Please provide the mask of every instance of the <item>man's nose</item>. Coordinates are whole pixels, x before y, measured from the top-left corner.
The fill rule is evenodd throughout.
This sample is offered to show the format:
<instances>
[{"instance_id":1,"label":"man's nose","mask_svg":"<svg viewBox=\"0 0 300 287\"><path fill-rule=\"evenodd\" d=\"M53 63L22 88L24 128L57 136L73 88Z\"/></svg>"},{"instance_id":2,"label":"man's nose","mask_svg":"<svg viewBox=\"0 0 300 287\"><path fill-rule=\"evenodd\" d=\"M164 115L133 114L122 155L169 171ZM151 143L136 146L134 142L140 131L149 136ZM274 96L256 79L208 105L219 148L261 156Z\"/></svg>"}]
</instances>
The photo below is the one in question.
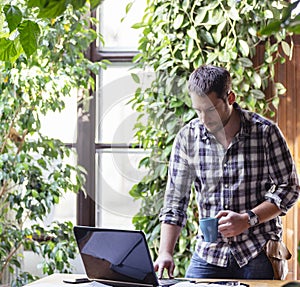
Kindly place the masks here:
<instances>
[{"instance_id":1,"label":"man's nose","mask_svg":"<svg viewBox=\"0 0 300 287\"><path fill-rule=\"evenodd\" d=\"M203 112L200 114L200 119L203 124L204 124L210 121L212 117L211 116L209 113Z\"/></svg>"}]
</instances>

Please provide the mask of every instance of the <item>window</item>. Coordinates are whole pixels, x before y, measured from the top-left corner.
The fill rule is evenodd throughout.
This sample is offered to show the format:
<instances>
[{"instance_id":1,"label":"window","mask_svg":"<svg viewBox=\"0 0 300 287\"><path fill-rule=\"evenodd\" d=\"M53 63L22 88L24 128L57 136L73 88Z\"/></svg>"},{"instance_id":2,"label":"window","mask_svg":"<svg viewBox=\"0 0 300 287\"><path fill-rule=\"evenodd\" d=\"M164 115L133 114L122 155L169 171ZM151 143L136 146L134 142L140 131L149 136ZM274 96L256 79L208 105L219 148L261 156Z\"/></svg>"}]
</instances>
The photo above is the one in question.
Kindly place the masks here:
<instances>
[{"instance_id":1,"label":"window","mask_svg":"<svg viewBox=\"0 0 300 287\"><path fill-rule=\"evenodd\" d=\"M133 95L137 87L131 76L132 70L132 58L137 52L139 31L131 28L133 24L139 22L147 1L134 1L129 12L126 16L126 6L130 1L117 0L105 0L101 6L97 15L99 19L99 31L104 36L105 46L95 47L91 54L94 59L101 60L106 59L111 62L105 70L100 70L96 77L97 87L94 99L90 101L89 124L85 123L83 117L80 121L78 147L79 163L86 167L88 174L87 192L90 198L78 197L78 224L120 228L131 228L132 217L139 209L139 202L134 201L129 194L131 187L145 175L145 171L138 169L138 163L146 154L145 150L133 146L134 125L137 115L131 108L130 104L127 104ZM85 142L92 139L92 147Z\"/></svg>"}]
</instances>

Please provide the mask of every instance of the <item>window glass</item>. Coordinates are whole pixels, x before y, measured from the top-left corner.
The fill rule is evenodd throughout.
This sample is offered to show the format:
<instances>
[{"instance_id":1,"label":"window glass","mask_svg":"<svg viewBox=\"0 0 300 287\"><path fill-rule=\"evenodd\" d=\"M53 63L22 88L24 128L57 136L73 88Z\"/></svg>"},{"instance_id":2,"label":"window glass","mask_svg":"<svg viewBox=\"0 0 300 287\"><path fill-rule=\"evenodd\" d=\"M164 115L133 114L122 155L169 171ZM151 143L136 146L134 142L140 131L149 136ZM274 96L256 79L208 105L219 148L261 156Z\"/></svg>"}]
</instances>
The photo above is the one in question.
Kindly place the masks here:
<instances>
[{"instance_id":1,"label":"window glass","mask_svg":"<svg viewBox=\"0 0 300 287\"><path fill-rule=\"evenodd\" d=\"M47 112L46 116L40 115L41 124L41 133L49 137L58 139L65 143L76 143L77 133L77 91L73 90L71 96L63 99L65 103L65 108L60 112Z\"/></svg>"},{"instance_id":2,"label":"window glass","mask_svg":"<svg viewBox=\"0 0 300 287\"><path fill-rule=\"evenodd\" d=\"M142 85L145 86L149 85L152 75L151 73L139 73L133 70L129 70L132 66L129 64L115 64L108 67L107 70L101 71L99 83L100 87L98 91L97 104L97 109L96 142L109 143L125 143L127 144L133 142L134 132L134 125L139 114L131 108L131 103L127 104L132 98L137 88L141 84L137 84L131 77L131 73L137 73L141 80Z\"/></svg>"},{"instance_id":3,"label":"window glass","mask_svg":"<svg viewBox=\"0 0 300 287\"><path fill-rule=\"evenodd\" d=\"M135 183L137 183L146 175L146 171L142 169L138 169L138 164L141 159L146 156L146 152L138 149L104 149L97 152L97 165L96 206L96 225L111 228L128 228L132 227L132 217L138 212L140 205L139 201L135 201L129 194L129 191Z\"/></svg>"},{"instance_id":4,"label":"window glass","mask_svg":"<svg viewBox=\"0 0 300 287\"><path fill-rule=\"evenodd\" d=\"M106 0L101 4L100 11L100 32L104 38L105 44L102 50L110 50L127 51L137 50L140 30L131 28L133 24L140 22L146 5L146 0L131 1L133 4L131 8L126 15L126 6L130 1L118 0Z\"/></svg>"},{"instance_id":5,"label":"window glass","mask_svg":"<svg viewBox=\"0 0 300 287\"><path fill-rule=\"evenodd\" d=\"M64 97L65 107L61 112L49 112L45 115L40 115L41 127L41 133L46 136L50 138L58 139L65 143L70 144L75 144L77 139L77 91L73 90L71 97ZM56 220L62 222L68 220L73 221L71 222L76 223L76 205L77 195L72 192L67 192L62 195L62 197L57 205L53 206L50 213L44 221L45 225L49 225L52 222ZM77 158L75 155L76 151L73 149L74 153L71 153L69 158L64 158L65 163L76 166L77 162Z\"/></svg>"}]
</instances>

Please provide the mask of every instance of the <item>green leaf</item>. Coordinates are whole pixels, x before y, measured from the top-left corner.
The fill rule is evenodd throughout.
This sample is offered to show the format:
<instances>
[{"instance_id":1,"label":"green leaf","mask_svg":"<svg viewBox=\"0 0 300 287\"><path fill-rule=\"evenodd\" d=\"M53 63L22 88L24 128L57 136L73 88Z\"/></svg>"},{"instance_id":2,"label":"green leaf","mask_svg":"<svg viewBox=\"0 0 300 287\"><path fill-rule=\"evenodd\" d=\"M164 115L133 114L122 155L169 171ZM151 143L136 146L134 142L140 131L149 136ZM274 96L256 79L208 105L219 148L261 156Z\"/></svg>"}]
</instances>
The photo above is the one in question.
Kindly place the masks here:
<instances>
[{"instance_id":1,"label":"green leaf","mask_svg":"<svg viewBox=\"0 0 300 287\"><path fill-rule=\"evenodd\" d=\"M260 90L255 89L251 89L250 92L253 97L257 99L263 99L265 98L265 94Z\"/></svg>"},{"instance_id":2,"label":"green leaf","mask_svg":"<svg viewBox=\"0 0 300 287\"><path fill-rule=\"evenodd\" d=\"M182 4L182 6L183 10L187 11L190 7L190 0L184 0Z\"/></svg>"},{"instance_id":3,"label":"green leaf","mask_svg":"<svg viewBox=\"0 0 300 287\"><path fill-rule=\"evenodd\" d=\"M15 46L14 41L8 40L9 39L0 38L0 60L3 61L9 61L16 56L17 56L17 51Z\"/></svg>"},{"instance_id":4,"label":"green leaf","mask_svg":"<svg viewBox=\"0 0 300 287\"><path fill-rule=\"evenodd\" d=\"M85 5L86 1L87 0L72 0L71 3L71 4L75 10L77 10L81 8Z\"/></svg>"},{"instance_id":5,"label":"green leaf","mask_svg":"<svg viewBox=\"0 0 300 287\"><path fill-rule=\"evenodd\" d=\"M55 254L55 260L58 262L62 262L63 260L63 251L62 250L58 250Z\"/></svg>"},{"instance_id":6,"label":"green leaf","mask_svg":"<svg viewBox=\"0 0 300 287\"><path fill-rule=\"evenodd\" d=\"M278 107L280 102L280 98L279 97L275 97L274 99L273 97L272 103L277 110Z\"/></svg>"},{"instance_id":7,"label":"green leaf","mask_svg":"<svg viewBox=\"0 0 300 287\"><path fill-rule=\"evenodd\" d=\"M55 0L41 1L35 0L31 0L30 3L33 7L38 7L39 9L38 17L41 18L55 18L61 15L66 9L66 0L61 0L59 1Z\"/></svg>"},{"instance_id":8,"label":"green leaf","mask_svg":"<svg viewBox=\"0 0 300 287\"><path fill-rule=\"evenodd\" d=\"M218 54L213 53L209 53L207 58L206 63L209 64L216 60L216 59L218 56Z\"/></svg>"},{"instance_id":9,"label":"green leaf","mask_svg":"<svg viewBox=\"0 0 300 287\"><path fill-rule=\"evenodd\" d=\"M271 23L259 30L258 35L265 35L269 36L277 32L281 29L281 21L279 20L278 20L271 22Z\"/></svg>"},{"instance_id":10,"label":"green leaf","mask_svg":"<svg viewBox=\"0 0 300 287\"><path fill-rule=\"evenodd\" d=\"M188 122L197 115L196 114L196 113L194 109L189 109L189 110L188 112L183 114L183 122Z\"/></svg>"},{"instance_id":11,"label":"green leaf","mask_svg":"<svg viewBox=\"0 0 300 287\"><path fill-rule=\"evenodd\" d=\"M40 33L40 29L37 23L33 22L29 20L26 20L20 25L18 29L20 33L20 41L23 49L27 56L28 57L30 57L36 50L38 46L38 41Z\"/></svg>"},{"instance_id":12,"label":"green leaf","mask_svg":"<svg viewBox=\"0 0 300 287\"><path fill-rule=\"evenodd\" d=\"M207 13L207 9L208 11L207 7L202 7L195 18L194 25L197 26L204 24L203 23L203 21Z\"/></svg>"},{"instance_id":13,"label":"green leaf","mask_svg":"<svg viewBox=\"0 0 300 287\"><path fill-rule=\"evenodd\" d=\"M259 89L260 87L261 89L262 81L261 76L257 73L255 72L253 75L254 84L255 88Z\"/></svg>"},{"instance_id":14,"label":"green leaf","mask_svg":"<svg viewBox=\"0 0 300 287\"><path fill-rule=\"evenodd\" d=\"M300 34L300 15L297 15L295 18L290 20L289 25L285 28L290 32L292 32L296 34Z\"/></svg>"},{"instance_id":15,"label":"green leaf","mask_svg":"<svg viewBox=\"0 0 300 287\"><path fill-rule=\"evenodd\" d=\"M240 50L241 50L243 56L246 57L248 56L250 51L248 43L245 40L239 39Z\"/></svg>"},{"instance_id":16,"label":"green leaf","mask_svg":"<svg viewBox=\"0 0 300 287\"><path fill-rule=\"evenodd\" d=\"M238 59L242 66L245 67L251 67L253 66L253 62L248 58L242 57Z\"/></svg>"},{"instance_id":17,"label":"green leaf","mask_svg":"<svg viewBox=\"0 0 300 287\"><path fill-rule=\"evenodd\" d=\"M93 10L99 6L103 1L104 0L90 0L91 9Z\"/></svg>"},{"instance_id":18,"label":"green leaf","mask_svg":"<svg viewBox=\"0 0 300 287\"><path fill-rule=\"evenodd\" d=\"M126 6L125 11L127 15L128 13L132 7L134 2L129 2Z\"/></svg>"},{"instance_id":19,"label":"green leaf","mask_svg":"<svg viewBox=\"0 0 300 287\"><path fill-rule=\"evenodd\" d=\"M286 56L287 55L289 58L291 54L291 49L289 44L287 42L283 41L281 43L282 49Z\"/></svg>"},{"instance_id":20,"label":"green leaf","mask_svg":"<svg viewBox=\"0 0 300 287\"><path fill-rule=\"evenodd\" d=\"M194 46L194 41L191 37L188 41L187 54L187 56L190 56L192 54Z\"/></svg>"},{"instance_id":21,"label":"green leaf","mask_svg":"<svg viewBox=\"0 0 300 287\"><path fill-rule=\"evenodd\" d=\"M131 73L131 75L134 81L135 82L139 84L140 83L140 79L138 75L134 73Z\"/></svg>"},{"instance_id":22,"label":"green leaf","mask_svg":"<svg viewBox=\"0 0 300 287\"><path fill-rule=\"evenodd\" d=\"M228 16L233 20L238 21L240 20L239 11L234 7L232 7L228 13Z\"/></svg>"},{"instance_id":23,"label":"green leaf","mask_svg":"<svg viewBox=\"0 0 300 287\"><path fill-rule=\"evenodd\" d=\"M277 91L278 94L281 95L285 94L286 92L286 88L282 83L278 82L276 84L275 82L275 87Z\"/></svg>"},{"instance_id":24,"label":"green leaf","mask_svg":"<svg viewBox=\"0 0 300 287\"><path fill-rule=\"evenodd\" d=\"M22 14L21 10L17 7L12 5L5 5L3 9L4 12L6 17L6 21L7 21L10 32L14 31L20 23L22 20Z\"/></svg>"},{"instance_id":25,"label":"green leaf","mask_svg":"<svg viewBox=\"0 0 300 287\"><path fill-rule=\"evenodd\" d=\"M184 18L183 14L178 14L173 23L173 26L175 30L179 29L181 26L183 22Z\"/></svg>"},{"instance_id":26,"label":"green leaf","mask_svg":"<svg viewBox=\"0 0 300 287\"><path fill-rule=\"evenodd\" d=\"M194 26L192 26L187 32L188 36L193 39L196 40L198 39L197 34L197 32Z\"/></svg>"}]
</instances>

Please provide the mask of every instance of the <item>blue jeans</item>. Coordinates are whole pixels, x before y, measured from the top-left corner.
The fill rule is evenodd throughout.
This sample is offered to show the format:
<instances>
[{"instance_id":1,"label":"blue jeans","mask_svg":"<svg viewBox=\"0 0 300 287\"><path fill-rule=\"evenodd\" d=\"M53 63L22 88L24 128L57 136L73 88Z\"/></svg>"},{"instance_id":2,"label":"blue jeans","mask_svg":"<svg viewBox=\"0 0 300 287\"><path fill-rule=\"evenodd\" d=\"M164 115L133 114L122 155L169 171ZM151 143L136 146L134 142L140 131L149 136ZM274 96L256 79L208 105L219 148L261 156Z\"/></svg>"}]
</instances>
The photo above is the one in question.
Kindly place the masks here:
<instances>
[{"instance_id":1,"label":"blue jeans","mask_svg":"<svg viewBox=\"0 0 300 287\"><path fill-rule=\"evenodd\" d=\"M273 269L270 261L266 255L265 252L261 252L257 257L248 262L248 264L240 268L232 254L230 256L229 261L227 267L221 267L207 263L207 262L200 258L196 252L194 252L189 266L186 272L186 278L210 278L233 279L267 279L272 280L274 276Z\"/></svg>"}]
</instances>

